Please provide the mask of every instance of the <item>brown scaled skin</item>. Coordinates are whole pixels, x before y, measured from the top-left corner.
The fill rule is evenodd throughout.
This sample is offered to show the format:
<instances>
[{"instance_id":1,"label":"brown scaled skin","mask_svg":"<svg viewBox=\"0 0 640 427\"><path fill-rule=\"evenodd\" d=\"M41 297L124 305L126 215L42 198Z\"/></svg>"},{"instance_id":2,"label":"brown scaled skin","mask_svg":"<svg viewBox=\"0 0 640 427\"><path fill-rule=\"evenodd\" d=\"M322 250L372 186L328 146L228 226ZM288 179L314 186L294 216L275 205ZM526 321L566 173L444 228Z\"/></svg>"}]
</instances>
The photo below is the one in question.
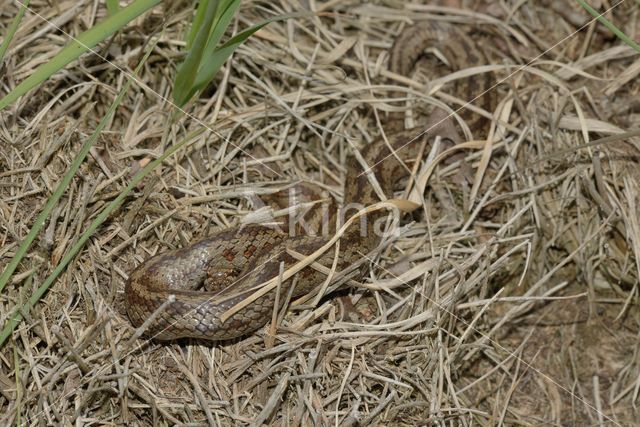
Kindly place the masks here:
<instances>
[{"instance_id":1,"label":"brown scaled skin","mask_svg":"<svg viewBox=\"0 0 640 427\"><path fill-rule=\"evenodd\" d=\"M275 290L267 293L233 315L223 323L219 316L252 294L250 289L277 276L282 262L286 271L297 261L286 253L286 247L307 256L327 242L328 237L304 236L290 237L272 228L254 225L246 227L223 230L190 246L158 255L146 261L131 273L125 289L126 309L132 324L138 328L173 294L176 299L165 306L148 326L146 332L152 339L167 340L186 337L214 340L223 340L245 335L261 327L270 319L276 299ZM392 155L382 138L365 147L361 153L387 196L391 196L393 184L407 175L407 167L396 159L415 161L423 138L431 140L440 128L436 127L419 138L414 138L421 132L415 129L396 133L388 139L398 157ZM394 45L390 55L390 69L396 73L407 74L428 43L436 43L443 46L461 39L458 32L451 38L452 26L421 24L405 29ZM342 237L338 266L339 271L359 261L378 244L379 240L371 228L375 219L385 214L378 210L367 217L368 230L362 238L358 220ZM353 202L366 207L379 201L360 164L352 157L348 162L344 201L345 206ZM298 273L299 279L293 297L308 293L327 277L309 266ZM330 268L334 257L333 251L328 251L316 261ZM293 281L289 279L282 283L280 290L282 303ZM197 291L207 280L217 292ZM216 276L215 271L238 272L231 280L223 274ZM465 94L466 99L471 99L474 94ZM468 62L467 66L479 65L475 62ZM458 49L458 56L466 51ZM466 50L470 56L475 51Z\"/></svg>"}]
</instances>

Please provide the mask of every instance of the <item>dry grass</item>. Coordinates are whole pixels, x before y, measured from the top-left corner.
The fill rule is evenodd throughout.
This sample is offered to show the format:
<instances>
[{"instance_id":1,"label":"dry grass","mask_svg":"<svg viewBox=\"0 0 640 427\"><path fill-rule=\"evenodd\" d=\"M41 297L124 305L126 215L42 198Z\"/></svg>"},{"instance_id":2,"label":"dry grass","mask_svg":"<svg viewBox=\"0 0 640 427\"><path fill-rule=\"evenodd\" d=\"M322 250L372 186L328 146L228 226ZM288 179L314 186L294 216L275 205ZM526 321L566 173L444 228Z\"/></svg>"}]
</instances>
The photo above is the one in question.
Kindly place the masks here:
<instances>
[{"instance_id":1,"label":"dry grass","mask_svg":"<svg viewBox=\"0 0 640 427\"><path fill-rule=\"evenodd\" d=\"M319 425L386 424L630 425L639 418L638 286L640 263L640 142L624 137L585 147L586 143L630 130L638 124L638 55L594 23L575 35L573 31L589 20L583 10L551 1L509 2L512 11L474 1L475 10L440 9L411 2L327 2L315 4L322 17L271 24L238 50L213 87L176 125L168 128L170 85L190 14L189 2L168 2L98 49L110 62L89 54L0 116L0 268L5 266L68 165L123 83L122 71L134 68L150 38L160 39L135 89L131 91L0 300L0 319L40 284L101 208L116 196L140 167L189 134L189 144L149 177L97 233L0 351L0 424ZM285 315L277 326L229 344L181 342L166 344L130 339L134 333L123 311L122 292L127 273L149 256L239 222L259 205L258 196L298 179L320 183L339 199L349 143L360 146L377 136L388 112L399 107L388 99L401 85L412 100L410 111L418 121L426 105L453 101L449 86L424 91L425 75L389 82L385 67L388 47L409 20L444 19L477 26L494 64L505 66L495 74L501 78L561 41L555 48L495 88L504 106L494 144L485 151L486 173L474 199L475 170L483 164L478 150L432 176L422 212L400 228L400 237L383 247L364 283L329 294L315 307L300 307ZM2 69L2 92L15 85L68 40L28 11ZM106 14L92 2L61 1L55 8L36 0L30 6L75 35ZM244 2L238 26L296 9L297 2ZM627 33L637 39L640 7L628 0L607 16ZM17 10L13 1L0 4L0 28L4 30Z\"/></svg>"}]
</instances>

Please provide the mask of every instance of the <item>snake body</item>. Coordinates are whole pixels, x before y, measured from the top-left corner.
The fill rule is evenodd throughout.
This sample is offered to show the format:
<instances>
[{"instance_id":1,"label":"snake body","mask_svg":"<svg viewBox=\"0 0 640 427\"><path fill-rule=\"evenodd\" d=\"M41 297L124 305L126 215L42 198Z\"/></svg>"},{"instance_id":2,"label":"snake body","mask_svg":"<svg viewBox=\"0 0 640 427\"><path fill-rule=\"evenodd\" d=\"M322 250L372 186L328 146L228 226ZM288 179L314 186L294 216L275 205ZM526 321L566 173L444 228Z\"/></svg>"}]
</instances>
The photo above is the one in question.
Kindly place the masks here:
<instances>
[{"instance_id":1,"label":"snake body","mask_svg":"<svg viewBox=\"0 0 640 427\"><path fill-rule=\"evenodd\" d=\"M156 339L165 340L186 337L214 340L223 340L245 335L261 327L271 318L276 301L284 302L294 280L285 280L278 289L278 299L275 289L259 297L223 321L222 314L252 295L256 286L278 276L282 262L286 270L298 261L287 250L309 255L328 242L328 237L305 235L292 237L273 228L257 225L222 230L187 247L160 254L146 261L131 273L125 288L126 309L132 324L137 327L147 321L146 334ZM385 195L392 195L393 185L408 174L406 159L417 160L422 138L430 139L439 131L437 126L415 141L418 130L399 131L388 138L389 146L382 138L361 149L362 157L373 173ZM390 71L406 75L410 70L427 45L434 45L456 57L466 56L466 65L477 65L479 58L469 58L476 50L468 45L451 50L451 45L468 40L450 25L421 24L406 29L392 46L389 64ZM337 270L344 269L361 259L380 242L373 229L374 223L384 213L377 211L366 215L366 227L352 226L342 235ZM379 200L361 162L352 157L348 161L343 203L368 206ZM293 297L308 293L327 277L310 266L299 271L296 287L290 292ZM328 251L315 261L330 267L334 260L334 251ZM213 292L197 290L207 281L217 289Z\"/></svg>"}]
</instances>

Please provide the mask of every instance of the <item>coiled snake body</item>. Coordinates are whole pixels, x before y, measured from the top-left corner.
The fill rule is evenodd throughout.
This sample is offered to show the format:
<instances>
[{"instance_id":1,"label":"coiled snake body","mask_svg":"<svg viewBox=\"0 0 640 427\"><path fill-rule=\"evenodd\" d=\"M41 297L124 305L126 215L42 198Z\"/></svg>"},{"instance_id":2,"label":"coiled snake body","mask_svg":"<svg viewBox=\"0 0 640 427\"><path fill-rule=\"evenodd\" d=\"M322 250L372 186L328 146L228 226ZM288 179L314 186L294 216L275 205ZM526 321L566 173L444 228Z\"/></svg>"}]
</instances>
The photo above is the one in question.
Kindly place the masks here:
<instances>
[{"instance_id":1,"label":"coiled snake body","mask_svg":"<svg viewBox=\"0 0 640 427\"><path fill-rule=\"evenodd\" d=\"M190 246L158 255L148 260L131 273L125 289L126 309L132 324L139 327L157 311L147 326L146 333L153 338L163 340L184 337L219 340L242 336L263 326L271 317L276 299L276 290L271 290L222 321L222 314L252 295L256 286L278 276L281 262L287 269L298 261L287 252L287 248L306 256L327 243L327 237L311 236L291 237L272 228L256 225L223 230ZM480 56L464 36L448 25L421 24L406 29L395 42L390 54L390 70L400 74L407 74L428 44L458 57L465 56L466 65L477 65ZM407 166L397 159L416 159L423 139L432 137L437 131L437 127L415 141L420 130L400 131L389 137L389 142L396 154L392 154L388 145L381 138L360 151L365 162L369 165L384 193L390 195L394 184L400 179L407 176ZM342 235L337 269L341 270L360 260L378 244L379 239L372 229L375 219L383 215L380 211L367 214L367 230L361 230L359 226L352 226ZM343 204L371 205L379 200L361 163L351 158L348 165ZM327 277L311 267L306 267L299 272L293 297L307 293ZM279 290L279 301L283 302L294 280L290 279L283 282ZM328 251L316 261L324 266L332 266L334 251ZM220 290L216 292L197 291L205 281L213 282Z\"/></svg>"}]
</instances>

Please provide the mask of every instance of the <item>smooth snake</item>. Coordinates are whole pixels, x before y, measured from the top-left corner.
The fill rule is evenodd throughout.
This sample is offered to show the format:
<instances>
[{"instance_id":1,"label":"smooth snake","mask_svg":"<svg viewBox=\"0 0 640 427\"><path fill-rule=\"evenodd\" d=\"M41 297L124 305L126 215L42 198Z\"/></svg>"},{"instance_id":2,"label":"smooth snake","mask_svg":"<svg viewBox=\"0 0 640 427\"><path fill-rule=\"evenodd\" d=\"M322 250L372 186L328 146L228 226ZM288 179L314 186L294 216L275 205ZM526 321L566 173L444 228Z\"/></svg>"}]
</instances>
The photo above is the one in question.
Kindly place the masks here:
<instances>
[{"instance_id":1,"label":"smooth snake","mask_svg":"<svg viewBox=\"0 0 640 427\"><path fill-rule=\"evenodd\" d=\"M157 255L147 260L131 273L125 288L126 309L132 325L139 327L148 319L145 334L160 341L188 337L212 340L223 340L245 335L263 326L271 318L276 300L282 305L294 280L288 279L275 288L257 295L255 287L279 275L281 262L287 270L298 261L290 252L309 255L327 243L328 237L308 235L291 236L270 226L251 225L222 230L189 246ZM450 70L483 64L484 57L468 36L451 24L424 22L406 28L395 40L389 55L389 70L407 76L427 47L436 48L446 57ZM435 126L419 138L422 129L399 130L387 138L396 154L392 153L382 137L360 150L364 163L370 166L384 194L391 198L394 185L409 174L406 160L418 161L422 141L443 133L442 127ZM380 239L373 229L376 220L388 214L380 210L366 214L366 227L350 226L341 237L337 269L342 270L362 259L378 245ZM362 164L352 156L347 163L343 205L369 206L380 200L371 184ZM298 272L297 284L289 296L296 297L310 292L326 279L326 275L308 265ZM488 88L490 80L483 75L467 79L461 97L471 99ZM334 250L328 250L315 261L330 268L334 260ZM197 290L206 282L214 291ZM397 113L391 113L389 122L397 122Z\"/></svg>"}]
</instances>

